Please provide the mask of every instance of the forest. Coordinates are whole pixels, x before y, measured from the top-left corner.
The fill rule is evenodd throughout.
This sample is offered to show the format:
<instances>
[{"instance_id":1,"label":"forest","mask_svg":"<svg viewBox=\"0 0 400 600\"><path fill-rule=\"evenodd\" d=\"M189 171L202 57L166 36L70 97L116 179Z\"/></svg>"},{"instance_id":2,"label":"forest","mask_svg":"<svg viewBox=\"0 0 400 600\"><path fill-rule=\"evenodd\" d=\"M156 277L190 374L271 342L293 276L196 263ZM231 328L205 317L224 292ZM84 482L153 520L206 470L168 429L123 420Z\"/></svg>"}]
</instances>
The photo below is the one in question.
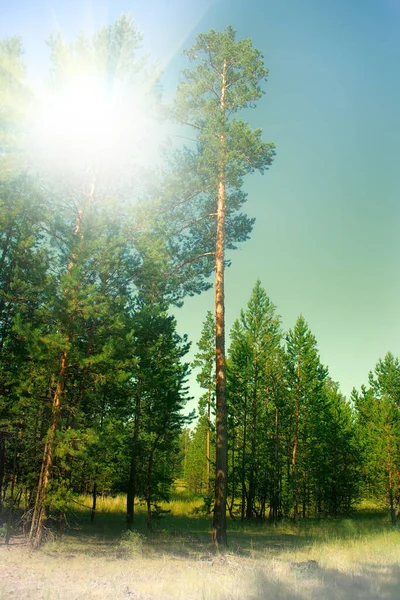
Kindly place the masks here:
<instances>
[{"instance_id":1,"label":"forest","mask_svg":"<svg viewBox=\"0 0 400 600\"><path fill-rule=\"evenodd\" d=\"M141 54L141 35L130 15L123 15L112 24L68 44L59 34L50 38L51 67L46 85L46 103L28 82L21 39L12 37L0 40L0 531L5 540L22 531L36 549L53 533L67 528L66 514L85 497L90 504L90 521L95 521L99 499L124 495L125 530L136 530L137 511L144 507L148 531L178 487L188 496L202 498L201 511L213 520L213 544L225 547L230 524L349 516L362 501L374 501L396 525L400 506L400 361L389 352L371 367L367 384L346 398L321 360L316 339L301 313L291 329L283 331L278 309L267 294L268 282L257 281L229 334L229 345L226 350L224 275L236 248L250 237L254 221L243 212L247 197L244 180L254 172L264 173L272 166L276 147L243 118L263 95L268 73L263 57L249 39L239 39L232 28L200 34L185 54L187 61L172 103L163 102L162 74ZM200 341L178 335L174 314L187 298L213 287L215 277L216 311L194 316L204 322ZM187 380L192 369L203 391L195 414L184 409L191 398ZM154 153L155 143L160 147L160 159L151 164L145 155ZM186 357L191 343L198 345L194 362Z\"/></svg>"}]
</instances>

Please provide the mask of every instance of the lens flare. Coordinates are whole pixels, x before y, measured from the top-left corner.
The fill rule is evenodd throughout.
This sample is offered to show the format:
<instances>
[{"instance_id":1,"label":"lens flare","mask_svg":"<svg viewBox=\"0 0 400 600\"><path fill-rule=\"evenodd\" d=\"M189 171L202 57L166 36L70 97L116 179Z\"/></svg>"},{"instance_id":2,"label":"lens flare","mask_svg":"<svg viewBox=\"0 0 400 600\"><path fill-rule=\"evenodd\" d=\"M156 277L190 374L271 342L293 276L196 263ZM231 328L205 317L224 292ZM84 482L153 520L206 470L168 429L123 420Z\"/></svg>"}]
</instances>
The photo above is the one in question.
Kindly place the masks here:
<instances>
[{"instance_id":1,"label":"lens flare","mask_svg":"<svg viewBox=\"0 0 400 600\"><path fill-rule=\"evenodd\" d=\"M34 122L34 147L36 158L50 168L70 167L75 168L96 164L103 169L117 171L125 164L147 166L156 161L161 138L162 126L156 118L151 96L141 89L127 91L116 86L109 87L102 81L84 78L71 81L59 88L41 95L38 101L38 107Z\"/></svg>"}]
</instances>

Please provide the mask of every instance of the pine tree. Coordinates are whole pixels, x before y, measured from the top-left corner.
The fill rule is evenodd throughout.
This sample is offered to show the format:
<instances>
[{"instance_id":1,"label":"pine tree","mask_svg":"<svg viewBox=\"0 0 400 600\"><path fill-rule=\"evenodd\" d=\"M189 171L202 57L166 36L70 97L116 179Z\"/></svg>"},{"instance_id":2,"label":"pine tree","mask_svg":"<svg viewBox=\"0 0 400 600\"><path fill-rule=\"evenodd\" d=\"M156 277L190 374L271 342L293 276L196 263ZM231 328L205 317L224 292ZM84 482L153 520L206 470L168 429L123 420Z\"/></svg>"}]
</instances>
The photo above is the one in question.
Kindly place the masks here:
<instances>
[{"instance_id":1,"label":"pine tree","mask_svg":"<svg viewBox=\"0 0 400 600\"><path fill-rule=\"evenodd\" d=\"M301 503L303 517L307 516L307 511L310 505L311 495L310 462L312 456L315 425L318 420L323 418L324 398L323 392L327 371L320 361L316 340L304 319L301 315L297 320L294 328L288 332L286 340L287 370L289 393L292 410L291 445L291 480L293 499L294 518L298 517Z\"/></svg>"},{"instance_id":2,"label":"pine tree","mask_svg":"<svg viewBox=\"0 0 400 600\"><path fill-rule=\"evenodd\" d=\"M203 415L199 419L195 428L191 434L186 456L185 479L189 493L199 496L208 494L209 474L209 466L211 457L207 457L208 441L208 423L207 416Z\"/></svg>"},{"instance_id":3,"label":"pine tree","mask_svg":"<svg viewBox=\"0 0 400 600\"><path fill-rule=\"evenodd\" d=\"M211 441L211 433L213 428L212 424L211 415L212 411L215 411L215 320L211 312L208 310L203 326L201 337L198 343L198 350L192 363L192 367L201 369L196 378L201 387L207 391L199 400L199 413L201 416L205 415L207 424L206 447L207 492L210 491Z\"/></svg>"},{"instance_id":4,"label":"pine tree","mask_svg":"<svg viewBox=\"0 0 400 600\"><path fill-rule=\"evenodd\" d=\"M322 411L315 420L313 427L312 452L310 459L310 486L316 512L335 516L350 510L354 502L359 499L360 489L360 479L359 475L360 463L360 454L357 441L354 410L344 396L340 393L339 386L328 377L325 382L321 404Z\"/></svg>"},{"instance_id":5,"label":"pine tree","mask_svg":"<svg viewBox=\"0 0 400 600\"><path fill-rule=\"evenodd\" d=\"M199 35L193 46L186 53L189 59L197 65L194 69L183 71L183 80L178 89L175 110L175 114L179 121L192 127L197 133L197 153L186 152L184 156L186 165L192 163L200 184L189 197L199 199L199 191L203 193L202 209L196 221L210 233L208 244L199 255L215 257L216 370L216 475L213 532L214 544L226 545L227 451L228 447L227 430L225 345L225 309L224 278L226 235L230 228L238 232L236 239L241 240L246 239L251 231L252 221L238 212L246 198L241 189L244 176L256 170L264 172L271 163L274 153L273 145L262 142L260 130L251 130L247 123L235 118L235 114L245 108L252 107L262 95L261 82L266 79L268 72L264 66L262 54L253 48L250 40L235 41L235 30L229 27L221 34L212 30L208 33Z\"/></svg>"},{"instance_id":6,"label":"pine tree","mask_svg":"<svg viewBox=\"0 0 400 600\"><path fill-rule=\"evenodd\" d=\"M357 411L357 420L363 463L363 475L367 493L381 499L386 498L390 513L392 523L396 524L396 511L399 505L400 490L400 421L399 416L400 394L400 362L390 352L384 358L379 360L374 371L369 374L370 389L362 388L360 395L353 391L353 398Z\"/></svg>"},{"instance_id":7,"label":"pine tree","mask_svg":"<svg viewBox=\"0 0 400 600\"><path fill-rule=\"evenodd\" d=\"M274 410L272 404L278 401L273 392L274 371L281 347L282 336L280 328L280 318L276 315L275 308L258 280L253 289L246 311L241 311L240 319L236 321L231 332L232 343L229 352L228 372L229 406L237 432L238 447L241 451L240 466L241 474L242 518L264 517L266 504L272 494L269 469L272 461L270 443L272 439Z\"/></svg>"},{"instance_id":8,"label":"pine tree","mask_svg":"<svg viewBox=\"0 0 400 600\"><path fill-rule=\"evenodd\" d=\"M187 400L186 378L189 366L180 362L189 347L186 337L180 338L175 330L176 324L174 318L167 315L163 307L152 304L144 304L134 317L135 364L130 381L131 390L133 422L130 427L130 454L131 458L127 499L127 520L128 528L132 528L134 516L134 498L139 495L145 499L147 506L148 526L151 526L152 505L158 498L167 499L170 486L179 468L177 448L182 428L191 419L183 416L181 412Z\"/></svg>"}]
</instances>

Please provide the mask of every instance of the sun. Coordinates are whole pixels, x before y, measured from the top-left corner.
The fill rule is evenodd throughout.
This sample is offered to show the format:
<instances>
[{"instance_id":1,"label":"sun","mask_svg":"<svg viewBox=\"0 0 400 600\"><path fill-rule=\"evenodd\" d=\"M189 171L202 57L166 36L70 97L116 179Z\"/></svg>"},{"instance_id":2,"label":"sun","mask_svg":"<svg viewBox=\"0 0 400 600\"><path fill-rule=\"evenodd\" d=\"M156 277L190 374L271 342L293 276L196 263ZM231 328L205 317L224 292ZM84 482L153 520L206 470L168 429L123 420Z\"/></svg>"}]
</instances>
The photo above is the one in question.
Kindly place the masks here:
<instances>
[{"instance_id":1,"label":"sun","mask_svg":"<svg viewBox=\"0 0 400 600\"><path fill-rule=\"evenodd\" d=\"M155 161L162 138L162 127L156 113L155 106L151 96L146 89L139 87L133 90L128 90L115 84L111 86L105 81L99 78L90 78L86 76L69 79L67 83L57 88L51 88L38 95L37 107L34 121L33 136L36 158L51 169L70 168L77 170L85 169L89 166L115 173L127 164L134 165L149 166Z\"/></svg>"}]
</instances>

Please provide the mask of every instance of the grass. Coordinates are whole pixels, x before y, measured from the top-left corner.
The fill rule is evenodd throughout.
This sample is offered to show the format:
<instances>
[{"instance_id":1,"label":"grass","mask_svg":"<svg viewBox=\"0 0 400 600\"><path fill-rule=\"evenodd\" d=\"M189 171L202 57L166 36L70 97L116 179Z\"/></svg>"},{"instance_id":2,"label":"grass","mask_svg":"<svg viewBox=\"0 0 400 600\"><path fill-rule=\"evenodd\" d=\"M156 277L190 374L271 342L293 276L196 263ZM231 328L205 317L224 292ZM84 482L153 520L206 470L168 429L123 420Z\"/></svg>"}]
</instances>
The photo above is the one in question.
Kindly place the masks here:
<instances>
[{"instance_id":1,"label":"grass","mask_svg":"<svg viewBox=\"0 0 400 600\"><path fill-rule=\"evenodd\" d=\"M311 555L318 555L321 561L329 548L336 552L347 553L349 549L353 556L357 547L376 547L378 555L385 545L385 557L391 545L396 546L400 540L400 532L391 526L387 513L375 506L364 504L358 507L351 518L333 518L300 520L296 523L291 520L284 520L276 524L252 522L228 521L229 550L242 555L255 557L284 558L291 556L305 559ZM210 542L211 517L205 515L201 512L202 498L189 498L183 499L178 495L168 503L161 503L161 516L153 520L153 530L148 532L146 526L146 507L139 503L135 505L135 529L145 537L146 542L144 546L147 553L166 553L192 556L213 551ZM83 544L91 538L95 543L116 544L125 530L125 498L122 496L99 498L95 522L90 524L89 498L80 497L69 518L70 527L66 529L63 544ZM364 548L361 553L365 556Z\"/></svg>"},{"instance_id":2,"label":"grass","mask_svg":"<svg viewBox=\"0 0 400 600\"><path fill-rule=\"evenodd\" d=\"M269 599L302 600L306 598L327 600L352 599L368 600L400 598L400 531L390 525L388 515L377 507L364 504L349 518L281 522L277 525L228 521L229 549L225 552L215 552L210 540L210 519L198 511L203 501L178 494L168 503L160 506L168 512L156 520L152 533L146 531L145 506L135 505L135 533L125 534L125 499L121 497L99 499L95 522L90 524L90 500L82 496L72 508L63 539L49 543L38 552L33 553L16 538L8 549L0 545L0 572L6 575L0 579L0 600L17 597L21 600L119 599L148 600L209 600Z\"/></svg>"}]
</instances>

